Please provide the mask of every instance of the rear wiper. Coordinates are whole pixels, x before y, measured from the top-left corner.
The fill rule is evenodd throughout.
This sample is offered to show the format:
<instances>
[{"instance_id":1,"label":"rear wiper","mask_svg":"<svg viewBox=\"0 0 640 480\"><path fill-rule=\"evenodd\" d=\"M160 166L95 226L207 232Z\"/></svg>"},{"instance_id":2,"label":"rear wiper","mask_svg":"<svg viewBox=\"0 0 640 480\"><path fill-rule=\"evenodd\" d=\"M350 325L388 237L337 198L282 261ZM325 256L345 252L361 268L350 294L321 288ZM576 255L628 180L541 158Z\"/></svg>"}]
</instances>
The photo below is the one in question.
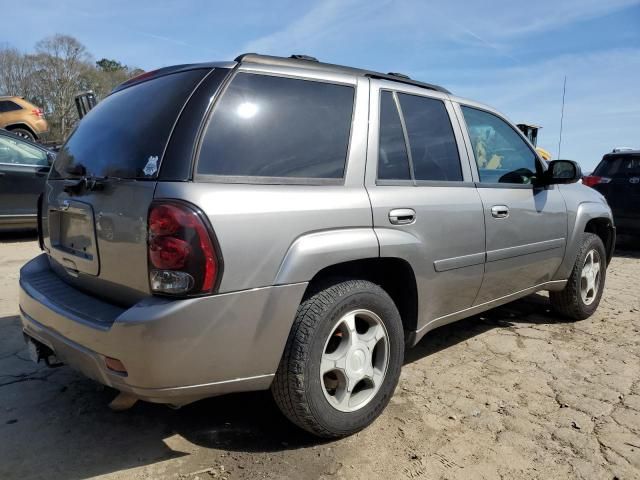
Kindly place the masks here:
<instances>
[{"instance_id":1,"label":"rear wiper","mask_svg":"<svg viewBox=\"0 0 640 480\"><path fill-rule=\"evenodd\" d=\"M70 180L66 180L63 190L70 195L77 194L83 191L102 191L105 185L107 180L121 180L117 177L84 176L74 181Z\"/></svg>"}]
</instances>

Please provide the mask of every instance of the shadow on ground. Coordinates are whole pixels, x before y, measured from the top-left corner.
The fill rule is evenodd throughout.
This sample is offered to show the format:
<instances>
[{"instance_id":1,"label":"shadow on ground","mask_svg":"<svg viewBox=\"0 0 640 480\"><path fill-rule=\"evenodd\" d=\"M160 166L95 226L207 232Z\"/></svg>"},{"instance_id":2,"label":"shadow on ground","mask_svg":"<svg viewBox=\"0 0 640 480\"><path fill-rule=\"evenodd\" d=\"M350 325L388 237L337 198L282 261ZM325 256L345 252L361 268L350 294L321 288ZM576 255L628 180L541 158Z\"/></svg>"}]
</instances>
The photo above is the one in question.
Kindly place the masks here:
<instances>
[{"instance_id":1,"label":"shadow on ground","mask_svg":"<svg viewBox=\"0 0 640 480\"><path fill-rule=\"evenodd\" d=\"M618 235L616 242L616 246L614 256L635 259L640 259L640 237L632 236Z\"/></svg>"},{"instance_id":2,"label":"shadow on ground","mask_svg":"<svg viewBox=\"0 0 640 480\"><path fill-rule=\"evenodd\" d=\"M8 243L27 242L37 241L37 231L33 229L27 229L25 230L19 230L4 232L0 232L0 244L4 243Z\"/></svg>"}]
</instances>

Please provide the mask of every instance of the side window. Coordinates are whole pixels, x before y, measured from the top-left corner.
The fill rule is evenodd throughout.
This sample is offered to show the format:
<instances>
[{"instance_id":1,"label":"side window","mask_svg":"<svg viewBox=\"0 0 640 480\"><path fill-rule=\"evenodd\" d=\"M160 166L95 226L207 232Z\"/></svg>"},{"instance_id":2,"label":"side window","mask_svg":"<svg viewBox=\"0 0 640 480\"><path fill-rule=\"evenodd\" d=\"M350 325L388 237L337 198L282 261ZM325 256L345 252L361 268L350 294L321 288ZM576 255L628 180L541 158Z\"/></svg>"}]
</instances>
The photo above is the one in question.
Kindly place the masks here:
<instances>
[{"instance_id":1,"label":"side window","mask_svg":"<svg viewBox=\"0 0 640 480\"><path fill-rule=\"evenodd\" d=\"M495 115L487 112L466 106L461 106L467 126L475 157L481 182L492 183L531 184L535 179L537 172L536 156L531 149L509 124Z\"/></svg>"},{"instance_id":2,"label":"side window","mask_svg":"<svg viewBox=\"0 0 640 480\"><path fill-rule=\"evenodd\" d=\"M378 160L378 171L377 175L378 179L391 180L410 180L411 176L408 157L404 135L398 111L392 93L388 91L382 91L380 99L379 149Z\"/></svg>"},{"instance_id":3,"label":"side window","mask_svg":"<svg viewBox=\"0 0 640 480\"><path fill-rule=\"evenodd\" d=\"M17 139L13 139L5 136L0 136L0 164L28 165L33 166L48 166L48 159L46 153L39 149Z\"/></svg>"},{"instance_id":4,"label":"side window","mask_svg":"<svg viewBox=\"0 0 640 480\"><path fill-rule=\"evenodd\" d=\"M5 113L23 109L19 105L11 101L0 101L0 113Z\"/></svg>"},{"instance_id":5,"label":"side window","mask_svg":"<svg viewBox=\"0 0 640 480\"><path fill-rule=\"evenodd\" d=\"M204 137L198 161L198 173L214 175L330 179L341 179L344 175L352 118L354 97L354 87L320 82L246 73L238 73L216 106Z\"/></svg>"},{"instance_id":6,"label":"side window","mask_svg":"<svg viewBox=\"0 0 640 480\"><path fill-rule=\"evenodd\" d=\"M463 178L458 150L449 116L444 103L440 100L408 94L398 94L400 105L406 126L414 171L415 180L454 181L462 181Z\"/></svg>"}]
</instances>

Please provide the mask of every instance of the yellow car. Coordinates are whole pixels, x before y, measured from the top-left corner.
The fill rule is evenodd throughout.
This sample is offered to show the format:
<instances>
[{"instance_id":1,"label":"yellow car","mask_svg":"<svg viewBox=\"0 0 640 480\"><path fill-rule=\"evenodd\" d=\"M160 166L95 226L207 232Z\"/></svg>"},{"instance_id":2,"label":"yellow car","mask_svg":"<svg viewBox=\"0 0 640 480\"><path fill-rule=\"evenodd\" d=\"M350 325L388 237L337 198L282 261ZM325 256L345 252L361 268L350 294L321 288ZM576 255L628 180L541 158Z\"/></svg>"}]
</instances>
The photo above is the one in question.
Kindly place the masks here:
<instances>
[{"instance_id":1,"label":"yellow car","mask_svg":"<svg viewBox=\"0 0 640 480\"><path fill-rule=\"evenodd\" d=\"M48 124L44 117L44 110L17 96L0 96L0 127L12 132L17 135L32 141L40 139L42 135L49 131Z\"/></svg>"}]
</instances>

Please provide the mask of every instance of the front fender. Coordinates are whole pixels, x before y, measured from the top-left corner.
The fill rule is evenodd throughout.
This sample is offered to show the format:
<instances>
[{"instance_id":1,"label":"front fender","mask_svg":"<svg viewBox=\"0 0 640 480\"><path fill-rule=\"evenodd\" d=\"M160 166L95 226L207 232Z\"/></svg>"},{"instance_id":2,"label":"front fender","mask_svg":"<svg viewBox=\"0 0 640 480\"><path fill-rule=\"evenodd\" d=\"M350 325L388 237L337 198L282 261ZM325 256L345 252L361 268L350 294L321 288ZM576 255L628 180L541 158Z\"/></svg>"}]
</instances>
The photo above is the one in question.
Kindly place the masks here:
<instances>
[{"instance_id":1,"label":"front fender","mask_svg":"<svg viewBox=\"0 0 640 480\"><path fill-rule=\"evenodd\" d=\"M377 238L372 228L352 228L323 231L306 234L297 238L289 248L278 271L274 284L279 285L310 281L320 270L333 265L350 261L368 258L374 258L379 256L379 247Z\"/></svg>"},{"instance_id":2,"label":"front fender","mask_svg":"<svg viewBox=\"0 0 640 480\"><path fill-rule=\"evenodd\" d=\"M605 203L588 201L580 203L576 209L568 212L568 222L569 226L568 230L569 234L564 258L554 277L555 280L563 280L569 277L573 268L576 257L581 244L581 238L589 221L599 218L606 218L613 226L613 218L611 210ZM611 253L607 252L608 256Z\"/></svg>"}]
</instances>

